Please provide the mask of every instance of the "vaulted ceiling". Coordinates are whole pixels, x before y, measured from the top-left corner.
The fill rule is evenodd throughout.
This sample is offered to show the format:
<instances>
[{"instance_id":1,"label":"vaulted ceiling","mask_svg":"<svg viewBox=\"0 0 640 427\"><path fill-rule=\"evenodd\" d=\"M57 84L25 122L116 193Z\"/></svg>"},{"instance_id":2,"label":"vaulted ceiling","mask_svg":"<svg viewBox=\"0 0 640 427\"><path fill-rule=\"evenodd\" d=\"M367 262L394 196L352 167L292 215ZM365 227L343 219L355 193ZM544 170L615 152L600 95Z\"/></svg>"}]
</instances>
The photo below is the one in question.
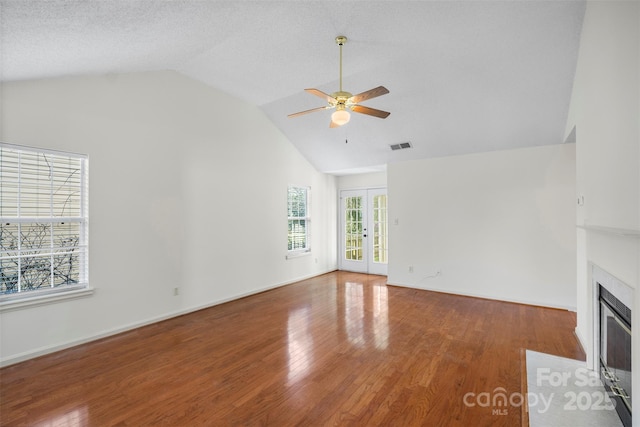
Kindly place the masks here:
<instances>
[{"instance_id":1,"label":"vaulted ceiling","mask_svg":"<svg viewBox=\"0 0 640 427\"><path fill-rule=\"evenodd\" d=\"M318 170L338 174L384 169L386 163L421 158L563 143L585 5L583 1L259 1L116 0L94 1L65 1L0 0L1 79L7 81L79 75L161 70L174 70L240 98L260 108ZM325 105L325 101L304 91L312 87L331 94L339 89L339 49L334 40L339 34L349 37L343 51L343 89L356 94L383 84L391 93L362 103L392 113L386 120L354 113L349 124L330 130L330 109L288 119L288 114ZM412 149L392 151L390 145L409 141Z\"/></svg>"}]
</instances>

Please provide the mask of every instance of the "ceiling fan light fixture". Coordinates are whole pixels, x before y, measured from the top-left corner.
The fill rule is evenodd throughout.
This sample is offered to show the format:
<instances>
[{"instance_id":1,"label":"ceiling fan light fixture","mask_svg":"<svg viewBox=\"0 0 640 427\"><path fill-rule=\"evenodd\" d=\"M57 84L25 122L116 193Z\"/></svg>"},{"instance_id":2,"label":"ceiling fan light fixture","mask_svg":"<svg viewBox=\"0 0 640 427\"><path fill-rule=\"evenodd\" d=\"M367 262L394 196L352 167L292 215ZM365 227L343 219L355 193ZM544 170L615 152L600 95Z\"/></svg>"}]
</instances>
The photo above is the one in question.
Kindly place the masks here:
<instances>
[{"instance_id":1,"label":"ceiling fan light fixture","mask_svg":"<svg viewBox=\"0 0 640 427\"><path fill-rule=\"evenodd\" d=\"M336 110L333 114L332 112L331 118L332 122L339 126L341 126L349 122L350 118L350 116L349 112L343 109L339 109L341 110Z\"/></svg>"},{"instance_id":2,"label":"ceiling fan light fixture","mask_svg":"<svg viewBox=\"0 0 640 427\"><path fill-rule=\"evenodd\" d=\"M383 119L391 114L388 112L365 106L359 104L364 101L389 93L388 89L383 86L379 86L364 92L354 95L347 91L343 91L342 66L342 49L347 40L346 36L337 36L335 40L340 49L340 56L339 91L335 92L330 95L314 88L308 88L304 91L323 99L328 103L324 106L302 111L287 115L291 118L322 110L335 108L336 111L332 114L329 127L333 128L345 125L350 121L350 113L344 109L346 108L357 113L373 116Z\"/></svg>"}]
</instances>

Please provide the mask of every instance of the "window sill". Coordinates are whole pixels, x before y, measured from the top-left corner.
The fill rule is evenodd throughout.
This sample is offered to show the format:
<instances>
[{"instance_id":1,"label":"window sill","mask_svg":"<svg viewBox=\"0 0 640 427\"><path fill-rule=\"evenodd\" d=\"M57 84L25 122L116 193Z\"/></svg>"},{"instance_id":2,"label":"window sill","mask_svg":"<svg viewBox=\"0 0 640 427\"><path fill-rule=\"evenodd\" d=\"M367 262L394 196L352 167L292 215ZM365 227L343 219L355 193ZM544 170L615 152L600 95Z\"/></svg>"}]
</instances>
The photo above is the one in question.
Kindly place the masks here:
<instances>
[{"instance_id":1,"label":"window sill","mask_svg":"<svg viewBox=\"0 0 640 427\"><path fill-rule=\"evenodd\" d=\"M285 258L288 260L289 259L297 258L311 255L311 251L309 250L305 251L293 252L287 254Z\"/></svg>"},{"instance_id":2,"label":"window sill","mask_svg":"<svg viewBox=\"0 0 640 427\"><path fill-rule=\"evenodd\" d=\"M94 292L94 288L89 287L80 289L66 291L17 299L0 302L0 312L5 312L44 305L64 301L82 298L92 295Z\"/></svg>"}]
</instances>

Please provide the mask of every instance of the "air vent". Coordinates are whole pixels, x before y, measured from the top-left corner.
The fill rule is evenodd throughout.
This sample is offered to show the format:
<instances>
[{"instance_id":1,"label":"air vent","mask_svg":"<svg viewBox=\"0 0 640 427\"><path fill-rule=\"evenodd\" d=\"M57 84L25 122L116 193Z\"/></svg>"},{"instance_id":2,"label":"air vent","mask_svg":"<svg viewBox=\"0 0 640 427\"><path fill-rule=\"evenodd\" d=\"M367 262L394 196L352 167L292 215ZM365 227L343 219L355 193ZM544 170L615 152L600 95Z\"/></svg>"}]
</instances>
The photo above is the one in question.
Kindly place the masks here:
<instances>
[{"instance_id":1,"label":"air vent","mask_svg":"<svg viewBox=\"0 0 640 427\"><path fill-rule=\"evenodd\" d=\"M402 142L404 143L394 144L390 145L391 150L394 151L398 150L411 148L412 146L410 142Z\"/></svg>"}]
</instances>

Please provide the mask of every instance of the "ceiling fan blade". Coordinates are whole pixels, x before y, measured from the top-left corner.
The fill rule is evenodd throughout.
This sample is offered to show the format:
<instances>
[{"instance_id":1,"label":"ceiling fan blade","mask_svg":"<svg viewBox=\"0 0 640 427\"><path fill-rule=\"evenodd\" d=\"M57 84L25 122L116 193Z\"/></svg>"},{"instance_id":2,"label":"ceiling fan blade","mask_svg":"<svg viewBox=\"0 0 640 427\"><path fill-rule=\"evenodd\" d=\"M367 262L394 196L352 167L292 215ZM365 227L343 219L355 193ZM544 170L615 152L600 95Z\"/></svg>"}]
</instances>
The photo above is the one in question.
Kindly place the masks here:
<instances>
[{"instance_id":1,"label":"ceiling fan blade","mask_svg":"<svg viewBox=\"0 0 640 427\"><path fill-rule=\"evenodd\" d=\"M353 96L349 100L350 103L357 104L366 100L370 99L389 93L389 90L382 86L377 87Z\"/></svg>"},{"instance_id":2,"label":"ceiling fan blade","mask_svg":"<svg viewBox=\"0 0 640 427\"><path fill-rule=\"evenodd\" d=\"M390 112L388 112L368 107L359 105L355 105L351 107L350 107L352 111L359 113L373 116L384 119L390 115Z\"/></svg>"},{"instance_id":3,"label":"ceiling fan blade","mask_svg":"<svg viewBox=\"0 0 640 427\"><path fill-rule=\"evenodd\" d=\"M289 114L288 117L291 118L296 117L310 113L317 111L324 110L331 107L327 106L322 106L324 107L319 107L308 110L303 111L295 113Z\"/></svg>"},{"instance_id":4,"label":"ceiling fan blade","mask_svg":"<svg viewBox=\"0 0 640 427\"><path fill-rule=\"evenodd\" d=\"M309 88L304 90L309 93L319 97L325 99L329 104L334 105L337 103L337 100L331 96L317 89L313 88Z\"/></svg>"}]
</instances>

